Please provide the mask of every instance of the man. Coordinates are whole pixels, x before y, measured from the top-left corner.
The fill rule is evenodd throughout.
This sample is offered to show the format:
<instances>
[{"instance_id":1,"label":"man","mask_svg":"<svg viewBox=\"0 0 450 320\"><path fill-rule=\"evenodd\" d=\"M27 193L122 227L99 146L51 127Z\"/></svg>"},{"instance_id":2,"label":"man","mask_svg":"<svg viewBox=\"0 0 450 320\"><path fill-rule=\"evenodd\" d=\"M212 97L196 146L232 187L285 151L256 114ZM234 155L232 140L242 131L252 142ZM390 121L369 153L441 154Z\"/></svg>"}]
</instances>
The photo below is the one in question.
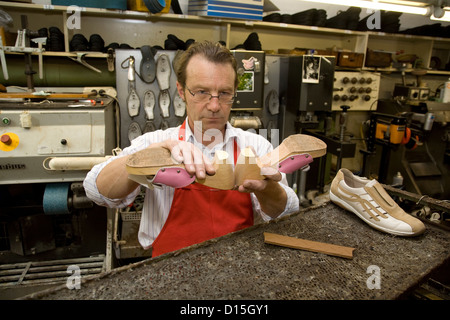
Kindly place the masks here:
<instances>
[{"instance_id":1,"label":"man","mask_svg":"<svg viewBox=\"0 0 450 320\"><path fill-rule=\"evenodd\" d=\"M175 159L183 162L188 173L202 179L215 173L212 161L216 150L223 150L233 157L234 164L239 151L251 145L257 156L261 157L274 149L271 144L261 136L232 127L228 121L238 82L235 59L231 52L219 44L205 42L192 44L177 63L177 90L186 104L187 119L180 127L147 133L137 138L117 156L91 169L84 182L86 193L97 204L110 207L123 207L129 205L140 191L140 185L129 179L126 170L126 162L129 155L145 148L163 147L169 149ZM247 180L233 190L222 190L210 188L198 183L194 183L184 188L173 188L166 186L160 188L146 189L138 238L144 248L152 248L152 257L251 226L259 216L266 220L297 211L299 207L298 198L294 191L288 187L284 176L277 172L263 180Z\"/></svg>"}]
</instances>

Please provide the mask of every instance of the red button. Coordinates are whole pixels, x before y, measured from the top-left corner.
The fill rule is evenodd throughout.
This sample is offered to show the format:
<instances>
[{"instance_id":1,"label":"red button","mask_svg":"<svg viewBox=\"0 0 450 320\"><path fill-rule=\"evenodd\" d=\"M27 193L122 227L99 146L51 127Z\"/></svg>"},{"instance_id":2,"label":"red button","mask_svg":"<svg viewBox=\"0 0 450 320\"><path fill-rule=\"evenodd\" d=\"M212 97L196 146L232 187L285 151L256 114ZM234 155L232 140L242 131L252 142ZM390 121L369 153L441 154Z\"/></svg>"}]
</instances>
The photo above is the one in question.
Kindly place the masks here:
<instances>
[{"instance_id":1,"label":"red button","mask_svg":"<svg viewBox=\"0 0 450 320\"><path fill-rule=\"evenodd\" d=\"M1 136L1 142L7 145L10 145L12 142L12 140L10 136L6 134L5 134Z\"/></svg>"}]
</instances>

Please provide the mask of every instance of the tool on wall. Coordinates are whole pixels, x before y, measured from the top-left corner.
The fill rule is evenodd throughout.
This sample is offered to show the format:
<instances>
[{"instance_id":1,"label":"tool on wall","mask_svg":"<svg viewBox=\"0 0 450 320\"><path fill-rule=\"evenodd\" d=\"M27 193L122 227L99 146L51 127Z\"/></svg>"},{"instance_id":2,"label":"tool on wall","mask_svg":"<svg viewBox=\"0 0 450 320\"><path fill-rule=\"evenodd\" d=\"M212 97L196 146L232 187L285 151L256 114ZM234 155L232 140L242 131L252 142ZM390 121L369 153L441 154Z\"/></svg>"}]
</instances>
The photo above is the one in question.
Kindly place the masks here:
<instances>
[{"instance_id":1,"label":"tool on wall","mask_svg":"<svg viewBox=\"0 0 450 320\"><path fill-rule=\"evenodd\" d=\"M38 46L39 52L38 50L39 58L39 78L42 79L43 79L43 45L45 45L47 40L47 38L45 37L41 37L39 38L35 38L31 40L39 45Z\"/></svg>"}]
</instances>

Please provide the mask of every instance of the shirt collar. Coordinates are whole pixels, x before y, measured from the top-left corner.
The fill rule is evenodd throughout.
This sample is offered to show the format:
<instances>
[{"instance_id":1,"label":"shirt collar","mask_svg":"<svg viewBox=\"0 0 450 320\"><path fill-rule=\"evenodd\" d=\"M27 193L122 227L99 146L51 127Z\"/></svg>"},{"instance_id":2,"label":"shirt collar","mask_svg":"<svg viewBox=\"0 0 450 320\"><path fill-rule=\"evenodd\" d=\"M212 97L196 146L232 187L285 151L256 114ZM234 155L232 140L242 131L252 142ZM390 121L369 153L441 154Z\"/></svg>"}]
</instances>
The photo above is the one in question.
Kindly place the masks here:
<instances>
[{"instance_id":1,"label":"shirt collar","mask_svg":"<svg viewBox=\"0 0 450 320\"><path fill-rule=\"evenodd\" d=\"M228 122L227 121L226 126L225 135L223 143L226 144L232 139L238 138L237 137L237 130ZM186 117L185 139L184 140L192 143L199 144L199 143L195 138L193 133L188 123L188 118Z\"/></svg>"}]
</instances>

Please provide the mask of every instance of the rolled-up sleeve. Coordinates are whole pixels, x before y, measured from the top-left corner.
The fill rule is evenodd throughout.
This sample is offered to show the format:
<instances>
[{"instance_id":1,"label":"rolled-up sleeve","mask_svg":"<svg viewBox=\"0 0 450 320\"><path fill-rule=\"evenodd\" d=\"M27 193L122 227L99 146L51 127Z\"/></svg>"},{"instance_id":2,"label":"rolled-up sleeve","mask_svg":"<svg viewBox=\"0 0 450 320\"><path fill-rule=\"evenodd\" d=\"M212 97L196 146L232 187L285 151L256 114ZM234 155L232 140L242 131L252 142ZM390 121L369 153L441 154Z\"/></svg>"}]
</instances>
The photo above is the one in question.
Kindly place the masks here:
<instances>
[{"instance_id":1,"label":"rolled-up sleeve","mask_svg":"<svg viewBox=\"0 0 450 320\"><path fill-rule=\"evenodd\" d=\"M135 153L148 147L153 143L163 141L169 139L177 139L178 130L179 126L174 128L170 128L166 130L158 130L144 134L138 137L131 142L131 145L125 148L117 155L108 159L104 162L96 165L89 171L83 183L84 188L87 196L98 205L113 208L121 208L130 205L141 190L141 186L138 187L132 192L125 197L120 199L112 199L106 197L99 192L96 181L99 174L109 163L121 157Z\"/></svg>"},{"instance_id":2,"label":"rolled-up sleeve","mask_svg":"<svg viewBox=\"0 0 450 320\"><path fill-rule=\"evenodd\" d=\"M267 140L259 135L249 135L245 132L241 138L243 146L249 145L257 148L257 156L261 157L273 151L274 149L271 143ZM287 200L286 205L284 211L277 217L281 217L299 211L299 199L297 195L293 189L289 186L286 178L286 174L282 173L282 180L278 182L285 191L287 196ZM256 218L258 215L265 221L273 219L268 215L262 211L260 204L256 196L251 192L251 198L254 212Z\"/></svg>"},{"instance_id":3,"label":"rolled-up sleeve","mask_svg":"<svg viewBox=\"0 0 450 320\"><path fill-rule=\"evenodd\" d=\"M137 188L131 193L124 198L120 199L111 199L104 196L98 190L96 181L99 174L104 167L112 161L126 154L120 154L119 156L113 157L109 159L102 163L95 165L88 173L83 183L84 188L86 193L86 196L98 205L107 207L112 208L122 208L127 206L131 204L140 191L140 187Z\"/></svg>"},{"instance_id":4,"label":"rolled-up sleeve","mask_svg":"<svg viewBox=\"0 0 450 320\"><path fill-rule=\"evenodd\" d=\"M299 200L297 195L292 188L289 187L286 179L286 175L282 172L283 178L279 183L285 191L287 196L287 200L286 205L284 210L277 218L293 213L298 212L299 208ZM268 220L274 219L265 213L264 213L256 196L251 192L251 198L254 211L265 221L270 221Z\"/></svg>"}]
</instances>

